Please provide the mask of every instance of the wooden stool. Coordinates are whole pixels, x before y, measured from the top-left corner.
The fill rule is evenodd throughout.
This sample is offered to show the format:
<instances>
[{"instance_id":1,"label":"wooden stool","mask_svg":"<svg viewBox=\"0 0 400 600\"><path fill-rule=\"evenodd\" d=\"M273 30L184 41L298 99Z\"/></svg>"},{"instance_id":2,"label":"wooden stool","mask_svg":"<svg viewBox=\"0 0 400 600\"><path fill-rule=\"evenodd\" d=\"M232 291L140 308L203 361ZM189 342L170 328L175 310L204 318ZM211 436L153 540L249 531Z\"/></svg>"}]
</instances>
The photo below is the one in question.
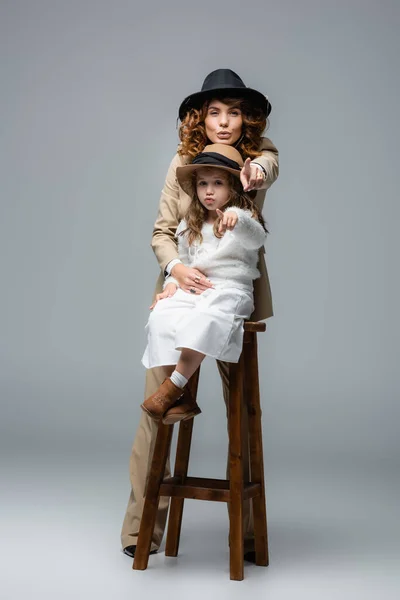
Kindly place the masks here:
<instances>
[{"instance_id":1,"label":"wooden stool","mask_svg":"<svg viewBox=\"0 0 400 600\"><path fill-rule=\"evenodd\" d=\"M173 431L173 425L165 425L160 422L148 481L144 507L133 565L133 569L142 570L147 568L152 538L160 496L167 496L171 499L165 555L176 557L178 552L183 511L184 499L192 499L227 502L229 507L230 580L243 580L244 572L243 501L252 499L254 520L256 564L260 566L268 566L267 519L266 515L262 435L259 389L257 345L257 332L264 332L266 328L265 322L245 322L244 329L243 351L238 363L229 363L229 397L228 420L229 446L229 480L222 480L192 477L187 476L194 419L180 422L174 473L173 477L163 479ZM251 482L243 481L243 448L245 443L249 443ZM247 406L249 426L249 438L243 440L241 423L242 417L242 392ZM188 382L188 387L191 394L196 398L199 375L199 369Z\"/></svg>"}]
</instances>

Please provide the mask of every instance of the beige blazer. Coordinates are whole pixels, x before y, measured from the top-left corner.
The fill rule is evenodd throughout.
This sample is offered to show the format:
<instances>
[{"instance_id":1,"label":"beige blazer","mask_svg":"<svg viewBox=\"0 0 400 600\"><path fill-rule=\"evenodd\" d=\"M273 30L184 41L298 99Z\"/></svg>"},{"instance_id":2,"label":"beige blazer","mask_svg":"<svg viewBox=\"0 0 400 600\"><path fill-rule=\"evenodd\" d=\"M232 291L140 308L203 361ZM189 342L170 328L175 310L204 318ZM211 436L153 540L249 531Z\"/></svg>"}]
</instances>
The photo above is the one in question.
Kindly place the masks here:
<instances>
[{"instance_id":1,"label":"beige blazer","mask_svg":"<svg viewBox=\"0 0 400 600\"><path fill-rule=\"evenodd\" d=\"M178 184L176 176L176 167L190 162L176 153L170 165L161 195L157 219L154 226L151 245L159 263L161 271L154 294L161 292L164 279L164 269L170 261L178 257L177 242L175 238L175 233L179 222L183 219L191 201L190 197L182 190ZM252 320L262 320L273 316L272 299L268 275L265 260L265 249L261 248L258 267L262 276L254 282L254 299L255 309L251 317ZM278 150L268 138L262 138L260 149L263 153L252 162L262 164L267 174L267 178L262 189L258 190L254 200L262 211L267 190L277 178L279 170L278 155Z\"/></svg>"}]
</instances>

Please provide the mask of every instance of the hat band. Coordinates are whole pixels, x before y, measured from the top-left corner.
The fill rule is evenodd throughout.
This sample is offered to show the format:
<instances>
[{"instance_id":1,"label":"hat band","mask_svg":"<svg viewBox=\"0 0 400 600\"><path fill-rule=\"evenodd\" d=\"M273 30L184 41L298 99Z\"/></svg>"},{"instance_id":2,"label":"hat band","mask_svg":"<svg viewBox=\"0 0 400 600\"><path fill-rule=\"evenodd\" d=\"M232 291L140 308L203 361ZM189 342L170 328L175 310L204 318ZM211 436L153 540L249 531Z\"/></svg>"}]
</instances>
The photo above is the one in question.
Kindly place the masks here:
<instances>
[{"instance_id":1,"label":"hat band","mask_svg":"<svg viewBox=\"0 0 400 600\"><path fill-rule=\"evenodd\" d=\"M240 171L241 167L237 162L230 159L218 153L210 152L204 152L199 154L193 159L192 164L199 164L213 165L222 167L226 167Z\"/></svg>"}]
</instances>

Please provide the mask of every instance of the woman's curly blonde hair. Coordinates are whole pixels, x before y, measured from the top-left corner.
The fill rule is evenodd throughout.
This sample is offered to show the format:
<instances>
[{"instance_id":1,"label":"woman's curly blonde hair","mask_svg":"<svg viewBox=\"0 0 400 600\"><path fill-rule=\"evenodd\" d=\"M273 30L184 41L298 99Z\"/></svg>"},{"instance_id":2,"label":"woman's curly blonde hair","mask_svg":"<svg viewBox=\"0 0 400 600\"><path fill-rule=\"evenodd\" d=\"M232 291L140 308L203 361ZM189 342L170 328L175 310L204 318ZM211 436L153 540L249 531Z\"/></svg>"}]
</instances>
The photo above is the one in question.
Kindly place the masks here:
<instances>
[{"instance_id":1,"label":"woman's curly blonde hair","mask_svg":"<svg viewBox=\"0 0 400 600\"><path fill-rule=\"evenodd\" d=\"M206 135L205 120L210 102L217 99L226 104L240 109L242 114L243 121L242 132L242 136L234 146L240 153L244 159L249 158L253 159L261 155L259 148L261 141L262 135L267 125L267 118L261 109L252 106L247 100L239 98L226 98L222 96L216 95L206 101L200 109L193 108L188 111L179 128L179 135L181 142L178 152L181 156L186 156L192 161L196 155L203 151L209 141Z\"/></svg>"},{"instance_id":2,"label":"woman's curly blonde hair","mask_svg":"<svg viewBox=\"0 0 400 600\"><path fill-rule=\"evenodd\" d=\"M188 244L191 245L195 242L202 243L203 239L201 231L203 225L206 220L209 211L201 204L197 194L197 171L193 171L191 183L191 195L192 201L184 218L188 227L178 235L187 235ZM221 171L221 178L226 177L228 185L230 189L229 200L223 207L225 211L229 206L234 206L246 210L252 211L252 216L258 220L266 232L269 232L266 228L264 219L259 209L248 194L244 193L242 185L239 178L227 171ZM217 217L213 225L214 236L221 239L224 235L218 232L221 217ZM204 167L205 170L211 170L216 167Z\"/></svg>"}]
</instances>

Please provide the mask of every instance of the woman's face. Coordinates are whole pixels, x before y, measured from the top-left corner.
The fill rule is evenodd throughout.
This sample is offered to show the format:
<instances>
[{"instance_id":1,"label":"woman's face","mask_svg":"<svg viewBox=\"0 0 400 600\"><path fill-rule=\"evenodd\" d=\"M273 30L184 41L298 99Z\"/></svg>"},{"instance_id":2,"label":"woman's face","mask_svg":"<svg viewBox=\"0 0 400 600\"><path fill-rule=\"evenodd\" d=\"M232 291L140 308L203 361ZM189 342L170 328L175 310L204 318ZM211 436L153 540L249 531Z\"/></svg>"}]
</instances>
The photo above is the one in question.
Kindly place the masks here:
<instances>
[{"instance_id":1,"label":"woman's face","mask_svg":"<svg viewBox=\"0 0 400 600\"><path fill-rule=\"evenodd\" d=\"M238 141L242 134L243 119L241 110L236 103L228 105L218 100L213 100L209 103L207 114L204 120L207 138L214 144L219 143L233 145Z\"/></svg>"}]
</instances>

